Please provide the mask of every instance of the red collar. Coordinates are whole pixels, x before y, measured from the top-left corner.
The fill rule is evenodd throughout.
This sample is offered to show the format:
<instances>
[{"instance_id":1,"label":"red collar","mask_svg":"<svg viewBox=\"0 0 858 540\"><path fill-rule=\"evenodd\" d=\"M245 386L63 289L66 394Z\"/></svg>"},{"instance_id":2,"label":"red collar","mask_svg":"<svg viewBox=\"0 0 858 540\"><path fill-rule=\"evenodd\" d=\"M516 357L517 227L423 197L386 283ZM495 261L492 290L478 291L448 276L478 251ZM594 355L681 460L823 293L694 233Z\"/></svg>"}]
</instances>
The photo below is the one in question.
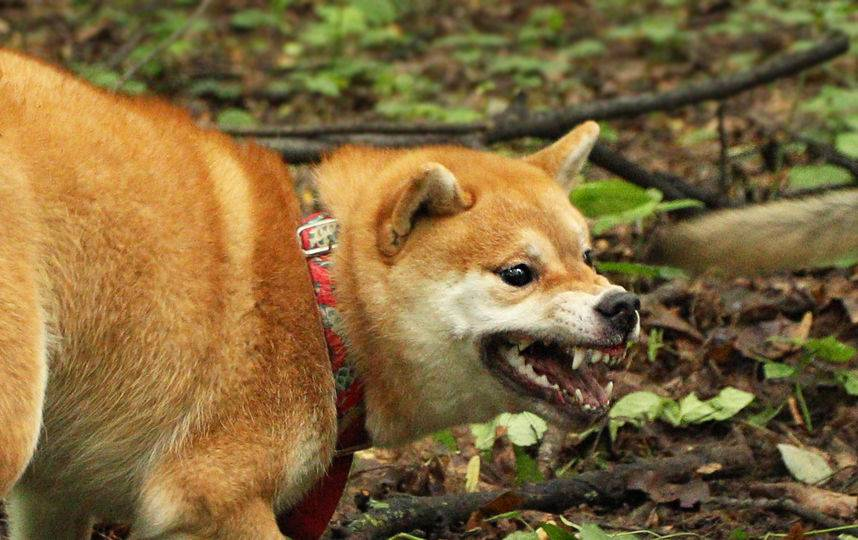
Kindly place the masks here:
<instances>
[{"instance_id":1,"label":"red collar","mask_svg":"<svg viewBox=\"0 0 858 540\"><path fill-rule=\"evenodd\" d=\"M363 400L363 383L356 375L356 369L348 355L348 344L336 306L335 287L330 274L332 264L330 253L335 245L338 228L336 220L323 213L316 213L307 217L297 232L301 248L307 258L312 282L321 317L322 324L336 387L336 403L338 423L337 451L333 461L326 474L285 517L279 520L282 532L296 540L316 540L323 534L345 489L354 451L369 446L369 437L365 430Z\"/></svg>"}]
</instances>

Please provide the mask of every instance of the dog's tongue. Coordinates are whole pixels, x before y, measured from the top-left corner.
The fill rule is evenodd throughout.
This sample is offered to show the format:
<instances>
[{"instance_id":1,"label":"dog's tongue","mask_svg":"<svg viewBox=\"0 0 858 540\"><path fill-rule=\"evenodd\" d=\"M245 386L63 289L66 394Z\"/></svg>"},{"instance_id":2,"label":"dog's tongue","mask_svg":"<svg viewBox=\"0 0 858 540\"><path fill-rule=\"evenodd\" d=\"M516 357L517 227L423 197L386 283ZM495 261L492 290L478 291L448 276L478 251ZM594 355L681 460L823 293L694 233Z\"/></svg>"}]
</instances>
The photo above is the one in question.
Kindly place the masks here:
<instances>
[{"instance_id":1,"label":"dog's tongue","mask_svg":"<svg viewBox=\"0 0 858 540\"><path fill-rule=\"evenodd\" d=\"M532 359L531 364L535 372L546 376L549 380L562 388L570 395L574 395L577 388L583 395L585 402L595 407L602 407L607 405L610 399L596 378L594 366L586 362L577 369L571 369L571 361L560 361L552 357L541 356Z\"/></svg>"}]
</instances>

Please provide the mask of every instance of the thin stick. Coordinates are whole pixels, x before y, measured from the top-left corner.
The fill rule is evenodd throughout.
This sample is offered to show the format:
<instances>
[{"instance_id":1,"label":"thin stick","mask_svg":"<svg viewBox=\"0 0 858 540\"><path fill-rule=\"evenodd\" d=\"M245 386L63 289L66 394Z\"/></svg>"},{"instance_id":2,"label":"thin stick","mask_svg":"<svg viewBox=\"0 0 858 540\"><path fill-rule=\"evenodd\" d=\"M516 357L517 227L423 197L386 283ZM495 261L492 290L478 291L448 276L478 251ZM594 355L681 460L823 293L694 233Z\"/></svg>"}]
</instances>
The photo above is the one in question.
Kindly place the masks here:
<instances>
[{"instance_id":1,"label":"thin stick","mask_svg":"<svg viewBox=\"0 0 858 540\"><path fill-rule=\"evenodd\" d=\"M190 29L194 21L198 19L206 11L212 0L201 0L201 1L182 26L178 28L157 45L153 50L137 63L130 67L116 84L114 90L120 89L127 82L143 67L172 44L184 36Z\"/></svg>"}]
</instances>

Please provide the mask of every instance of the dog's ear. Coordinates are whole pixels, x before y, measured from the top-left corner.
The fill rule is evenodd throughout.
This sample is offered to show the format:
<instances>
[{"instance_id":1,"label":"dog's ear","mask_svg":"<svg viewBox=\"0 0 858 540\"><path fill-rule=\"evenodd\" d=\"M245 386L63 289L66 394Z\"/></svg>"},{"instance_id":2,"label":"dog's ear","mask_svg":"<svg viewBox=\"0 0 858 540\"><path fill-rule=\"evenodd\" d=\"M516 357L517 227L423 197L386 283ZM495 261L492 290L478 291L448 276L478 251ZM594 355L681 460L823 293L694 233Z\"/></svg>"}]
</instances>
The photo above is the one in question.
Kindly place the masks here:
<instances>
[{"instance_id":1,"label":"dog's ear","mask_svg":"<svg viewBox=\"0 0 858 540\"><path fill-rule=\"evenodd\" d=\"M383 211L378 236L378 246L381 252L388 256L394 255L399 251L421 213L438 216L455 214L470 207L473 202L473 196L463 191L455 175L440 163L427 163L414 175L407 180L402 188L392 197L391 201Z\"/></svg>"},{"instance_id":2,"label":"dog's ear","mask_svg":"<svg viewBox=\"0 0 858 540\"><path fill-rule=\"evenodd\" d=\"M584 164L599 135L599 125L591 120L579 125L553 144L525 158L527 162L541 168L557 180L566 191L570 190L576 182L577 176Z\"/></svg>"}]
</instances>

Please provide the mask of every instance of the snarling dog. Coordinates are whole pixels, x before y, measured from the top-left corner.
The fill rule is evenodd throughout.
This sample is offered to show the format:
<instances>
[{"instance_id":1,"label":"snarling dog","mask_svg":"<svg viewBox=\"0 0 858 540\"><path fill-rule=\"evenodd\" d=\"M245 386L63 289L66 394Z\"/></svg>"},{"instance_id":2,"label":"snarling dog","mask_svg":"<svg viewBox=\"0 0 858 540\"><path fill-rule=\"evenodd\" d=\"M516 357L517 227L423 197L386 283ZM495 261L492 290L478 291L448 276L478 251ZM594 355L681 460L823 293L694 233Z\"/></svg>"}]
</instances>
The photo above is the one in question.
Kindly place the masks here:
<instances>
[{"instance_id":1,"label":"snarling dog","mask_svg":"<svg viewBox=\"0 0 858 540\"><path fill-rule=\"evenodd\" d=\"M328 217L302 225L288 169L274 152L197 127L184 112L156 100L124 97L100 90L63 71L14 52L0 51L0 496L10 495L10 528L14 538L85 538L94 519L130 522L135 538L281 538L279 522L325 474L336 453L339 393L358 398L360 426L374 445L399 445L445 426L486 420L503 411L534 411L566 427L583 427L605 414L613 388L606 375L638 333L637 298L595 273L591 259L587 224L566 197L599 132L595 123L585 123L540 152L520 160L452 146L398 150L346 147L330 155L314 170Z\"/></svg>"}]
</instances>

